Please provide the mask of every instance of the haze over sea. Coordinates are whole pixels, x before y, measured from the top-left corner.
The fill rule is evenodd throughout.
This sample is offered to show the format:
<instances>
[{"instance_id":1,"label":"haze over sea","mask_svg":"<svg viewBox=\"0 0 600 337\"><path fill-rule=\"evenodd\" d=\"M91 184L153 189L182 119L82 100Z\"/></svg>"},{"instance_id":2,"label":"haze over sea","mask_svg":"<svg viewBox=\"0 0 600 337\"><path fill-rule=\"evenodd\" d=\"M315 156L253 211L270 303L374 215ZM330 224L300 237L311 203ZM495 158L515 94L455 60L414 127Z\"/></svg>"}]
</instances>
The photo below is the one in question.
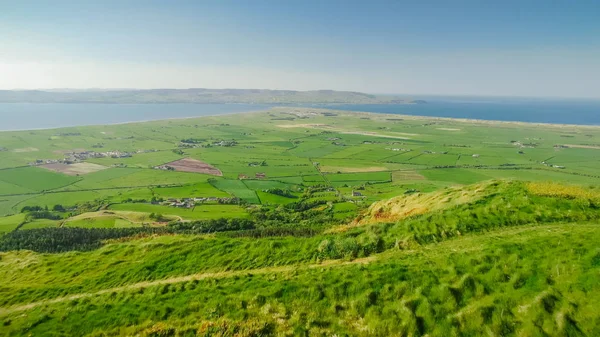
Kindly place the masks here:
<instances>
[{"instance_id":1,"label":"haze over sea","mask_svg":"<svg viewBox=\"0 0 600 337\"><path fill-rule=\"evenodd\" d=\"M567 100L498 98L418 97L427 100L427 104L390 105L384 104L370 105L348 104L327 105L319 104L305 106L343 110L424 116L541 123L600 125L600 101L571 99ZM41 104L19 103L0 103L0 131L39 129L91 125L112 124L178 118L185 118L265 110L273 106L261 104L99 104L77 103L66 104L58 103Z\"/></svg>"}]
</instances>

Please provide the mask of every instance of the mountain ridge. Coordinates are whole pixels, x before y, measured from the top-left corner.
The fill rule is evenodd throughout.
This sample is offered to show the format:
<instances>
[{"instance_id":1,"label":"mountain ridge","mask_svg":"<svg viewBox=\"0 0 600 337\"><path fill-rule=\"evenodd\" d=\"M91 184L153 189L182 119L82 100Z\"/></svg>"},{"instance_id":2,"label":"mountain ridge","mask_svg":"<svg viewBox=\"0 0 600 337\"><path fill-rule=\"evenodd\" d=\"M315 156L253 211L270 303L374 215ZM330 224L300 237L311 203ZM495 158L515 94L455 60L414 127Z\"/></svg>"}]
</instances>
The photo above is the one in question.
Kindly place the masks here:
<instances>
[{"instance_id":1,"label":"mountain ridge","mask_svg":"<svg viewBox=\"0 0 600 337\"><path fill-rule=\"evenodd\" d=\"M319 90L305 91L258 89L218 89L190 88L188 89L88 89L77 90L69 89L26 90L0 90L0 103L120 103L125 104L130 103L211 103L215 104L232 103L259 104L399 104L425 103L421 100L416 101L398 96L375 95L352 91Z\"/></svg>"}]
</instances>

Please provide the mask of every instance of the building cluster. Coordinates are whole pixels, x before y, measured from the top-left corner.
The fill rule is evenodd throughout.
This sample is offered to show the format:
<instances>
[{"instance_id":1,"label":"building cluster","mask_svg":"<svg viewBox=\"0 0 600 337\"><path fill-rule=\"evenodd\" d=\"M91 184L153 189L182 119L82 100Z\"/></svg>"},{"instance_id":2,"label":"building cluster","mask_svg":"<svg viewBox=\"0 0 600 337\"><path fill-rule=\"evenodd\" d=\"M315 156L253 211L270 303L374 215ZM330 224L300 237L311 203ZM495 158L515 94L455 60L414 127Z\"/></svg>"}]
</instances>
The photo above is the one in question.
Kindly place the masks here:
<instances>
[{"instance_id":1,"label":"building cluster","mask_svg":"<svg viewBox=\"0 0 600 337\"><path fill-rule=\"evenodd\" d=\"M551 164L544 161L542 161L541 164L545 166L559 169L565 169L566 167L564 166Z\"/></svg>"},{"instance_id":2,"label":"building cluster","mask_svg":"<svg viewBox=\"0 0 600 337\"><path fill-rule=\"evenodd\" d=\"M413 149L397 148L386 148L384 149L389 150L397 152L411 152L412 150Z\"/></svg>"},{"instance_id":3,"label":"building cluster","mask_svg":"<svg viewBox=\"0 0 600 337\"><path fill-rule=\"evenodd\" d=\"M514 146L516 146L520 148L533 148L537 147L538 144L536 143L523 143L520 141L514 141L514 140L510 143Z\"/></svg>"},{"instance_id":4,"label":"building cluster","mask_svg":"<svg viewBox=\"0 0 600 337\"><path fill-rule=\"evenodd\" d=\"M71 164L86 161L84 160L95 158L125 158L132 157L133 153L129 152L113 151L102 152L88 151L84 151L82 152L77 152L67 153L65 158L61 159L38 159L34 162L29 163L30 166L33 166L49 164L55 164L59 163L66 164Z\"/></svg>"},{"instance_id":5,"label":"building cluster","mask_svg":"<svg viewBox=\"0 0 600 337\"><path fill-rule=\"evenodd\" d=\"M205 144L199 141L181 141L178 145L179 148L203 148L217 146L228 147L232 147L238 145L237 141L233 140L218 140L220 141L215 141L211 143Z\"/></svg>"},{"instance_id":6,"label":"building cluster","mask_svg":"<svg viewBox=\"0 0 600 337\"><path fill-rule=\"evenodd\" d=\"M175 207L180 208L192 208L196 206L196 204L209 203L230 204L237 203L240 199L233 197L197 197L195 198L181 198L183 199L170 198L165 201L160 202L158 201L152 202L155 204L161 204L167 206Z\"/></svg>"},{"instance_id":7,"label":"building cluster","mask_svg":"<svg viewBox=\"0 0 600 337\"><path fill-rule=\"evenodd\" d=\"M178 146L180 148L201 148L206 147L202 144L198 143L180 142Z\"/></svg>"}]
</instances>

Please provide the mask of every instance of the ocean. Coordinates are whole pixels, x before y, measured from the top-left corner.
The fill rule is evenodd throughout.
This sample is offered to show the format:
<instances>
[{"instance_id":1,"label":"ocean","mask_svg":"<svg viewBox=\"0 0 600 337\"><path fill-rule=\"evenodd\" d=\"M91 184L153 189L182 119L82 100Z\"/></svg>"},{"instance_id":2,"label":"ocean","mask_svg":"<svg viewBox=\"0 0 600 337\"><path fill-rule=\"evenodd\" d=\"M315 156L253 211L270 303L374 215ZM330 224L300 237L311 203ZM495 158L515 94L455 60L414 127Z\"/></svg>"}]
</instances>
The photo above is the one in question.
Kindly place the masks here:
<instances>
[{"instance_id":1,"label":"ocean","mask_svg":"<svg viewBox=\"0 0 600 337\"><path fill-rule=\"evenodd\" d=\"M50 103L46 104L28 103L0 103L0 131L42 129L77 126L113 124L177 118L185 118L229 114L253 111L266 110L272 106L259 104L109 104L69 103Z\"/></svg>"},{"instance_id":2,"label":"ocean","mask_svg":"<svg viewBox=\"0 0 600 337\"><path fill-rule=\"evenodd\" d=\"M600 101L588 100L553 100L508 98L504 99L494 98L418 97L428 102L424 104L390 105L332 104L325 105L321 104L299 105L305 107L330 108L340 110L425 116L544 123L592 125L600 125ZM65 104L57 103L41 104L19 103L0 103L0 130L27 130L89 125L112 124L176 118L184 118L237 113L270 109L273 105L255 104L97 104L77 103Z\"/></svg>"},{"instance_id":3,"label":"ocean","mask_svg":"<svg viewBox=\"0 0 600 337\"><path fill-rule=\"evenodd\" d=\"M428 102L424 104L394 105L345 105L312 105L320 107L326 107L341 110L399 114L421 116L458 118L539 123L594 125L600 125L600 100L559 100L512 98L470 98L418 97Z\"/></svg>"}]
</instances>

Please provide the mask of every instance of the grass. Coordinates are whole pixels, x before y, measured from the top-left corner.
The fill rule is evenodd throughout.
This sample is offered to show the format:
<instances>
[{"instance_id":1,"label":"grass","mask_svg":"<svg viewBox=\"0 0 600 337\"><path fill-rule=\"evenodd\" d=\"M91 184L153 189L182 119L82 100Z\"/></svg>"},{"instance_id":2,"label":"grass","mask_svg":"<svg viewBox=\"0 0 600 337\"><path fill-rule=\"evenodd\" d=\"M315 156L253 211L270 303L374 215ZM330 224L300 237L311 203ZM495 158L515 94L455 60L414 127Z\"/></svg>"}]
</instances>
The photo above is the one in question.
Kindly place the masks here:
<instances>
[{"instance_id":1,"label":"grass","mask_svg":"<svg viewBox=\"0 0 600 337\"><path fill-rule=\"evenodd\" d=\"M248 202L258 204L259 202L258 198L255 192L249 189L243 181L238 180L213 179L215 180L211 180L211 184L216 188L223 191L235 196Z\"/></svg>"},{"instance_id":2,"label":"grass","mask_svg":"<svg viewBox=\"0 0 600 337\"><path fill-rule=\"evenodd\" d=\"M326 175L327 179L333 182L353 182L357 181L364 182L372 182L391 181L391 176L389 172L365 172L363 173L352 173L330 174Z\"/></svg>"},{"instance_id":3,"label":"grass","mask_svg":"<svg viewBox=\"0 0 600 337\"><path fill-rule=\"evenodd\" d=\"M153 213L165 215L178 216L186 220L213 219L221 218L246 217L247 215L244 209L236 205L199 205L191 209L181 208L159 205L145 204L125 203L123 204L114 204L109 207L110 210L138 212L148 214Z\"/></svg>"},{"instance_id":4,"label":"grass","mask_svg":"<svg viewBox=\"0 0 600 337\"><path fill-rule=\"evenodd\" d=\"M83 291L95 291L131 283L203 272L213 272L227 270L241 270L311 262L314 257L318 239L307 239L299 240L295 238L268 239L264 240L182 236L161 236L125 242L111 243L98 250L73 254L38 254L30 252L0 253L2 257L1 264L5 267L21 261L34 259L37 263L24 265L20 273L2 267L0 272L8 287L1 290L0 297L3 301L1 306L52 297L61 294L75 293ZM60 279L64 280L59 287L55 282ZM93 265L85 263L92 260L97 262ZM267 250L271 254L263 254ZM78 276L69 277L74 274Z\"/></svg>"},{"instance_id":5,"label":"grass","mask_svg":"<svg viewBox=\"0 0 600 337\"><path fill-rule=\"evenodd\" d=\"M594 335L598 332L597 315L593 309L600 297L600 289L595 279L600 267L595 243L600 239L597 225L552 225L540 227L526 227L448 241L416 252L389 252L368 263L323 265L316 268L276 269L210 277L201 280L145 287L130 291L108 293L83 299L50 304L27 311L4 315L5 327L1 333L10 336L51 332L84 335L99 331L109 333L149 335L151 331L170 331L180 334L205 331L246 331L243 335L304 333L311 334L344 334L358 336L419 335L441 336L456 335L481 335L487 332L509 335ZM42 280L49 274L43 271L48 262L28 253L12 256L3 256L2 263L21 264L29 274L32 268L42 270L33 280ZM201 251L166 245L172 238L166 238L160 249L165 257ZM114 284L127 279L114 272L98 279ZM93 254L108 262L116 247L111 250ZM166 266L192 260L170 258L159 264ZM68 278L64 289L88 274L84 272L73 278ZM144 272L137 267L125 275L136 275ZM122 262L110 267L126 270ZM12 288L19 283L10 275ZM95 265L93 273L101 273L102 269ZM188 244L196 243L199 239L187 239ZM81 258L71 253L69 260ZM152 254L156 246L147 246ZM59 273L61 264L54 265ZM212 253L208 261L218 256ZM135 254L124 260L134 260ZM78 287L79 292L89 289ZM136 254L135 248L128 253ZM59 274L50 274L59 279Z\"/></svg>"},{"instance_id":6,"label":"grass","mask_svg":"<svg viewBox=\"0 0 600 337\"><path fill-rule=\"evenodd\" d=\"M0 181L18 186L18 187L40 192L42 191L54 189L68 185L78 181L77 178L49 171L44 169L33 167L28 167L5 170L0 170ZM1 194L16 194L21 191L14 189L9 189Z\"/></svg>"},{"instance_id":7,"label":"grass","mask_svg":"<svg viewBox=\"0 0 600 337\"><path fill-rule=\"evenodd\" d=\"M33 229L41 228L54 227L59 227L61 223L61 221L42 219L38 219L33 221L25 223L21 228L22 230Z\"/></svg>"},{"instance_id":8,"label":"grass","mask_svg":"<svg viewBox=\"0 0 600 337\"><path fill-rule=\"evenodd\" d=\"M114 216L99 216L97 217L85 218L81 219L68 221L64 223L64 226L70 227L93 228L116 228L137 227L141 225L135 224L127 220L120 217Z\"/></svg>"},{"instance_id":9,"label":"grass","mask_svg":"<svg viewBox=\"0 0 600 337\"><path fill-rule=\"evenodd\" d=\"M261 202L261 204L274 204L276 205L281 204L287 204L289 203L298 201L298 199L281 196L266 192L261 191L257 191L256 193L259 198Z\"/></svg>"},{"instance_id":10,"label":"grass","mask_svg":"<svg viewBox=\"0 0 600 337\"><path fill-rule=\"evenodd\" d=\"M272 189L276 188L283 189L290 189L292 186L289 184L280 181L268 180L243 180L244 184L250 189L258 191L259 190Z\"/></svg>"},{"instance_id":11,"label":"grass","mask_svg":"<svg viewBox=\"0 0 600 337\"><path fill-rule=\"evenodd\" d=\"M18 225L22 223L25 219L25 214L16 214L16 215L5 217L0 217L0 234L3 233L11 231L17 228Z\"/></svg>"},{"instance_id":12,"label":"grass","mask_svg":"<svg viewBox=\"0 0 600 337\"><path fill-rule=\"evenodd\" d=\"M449 182L457 184L471 184L490 179L490 177L485 175L485 172L481 173L470 170L464 169L437 169L433 170L423 170L418 172L429 180Z\"/></svg>"}]
</instances>

